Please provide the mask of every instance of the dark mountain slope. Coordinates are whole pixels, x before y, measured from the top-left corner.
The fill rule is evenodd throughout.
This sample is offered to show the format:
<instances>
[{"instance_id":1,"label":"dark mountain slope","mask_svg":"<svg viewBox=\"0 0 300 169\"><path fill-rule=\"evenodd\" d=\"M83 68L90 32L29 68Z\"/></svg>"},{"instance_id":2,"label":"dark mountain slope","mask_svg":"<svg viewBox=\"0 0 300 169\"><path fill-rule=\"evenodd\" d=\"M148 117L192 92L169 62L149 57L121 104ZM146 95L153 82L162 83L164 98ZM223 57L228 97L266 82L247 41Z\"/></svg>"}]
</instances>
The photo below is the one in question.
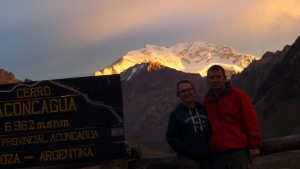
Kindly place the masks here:
<instances>
[{"instance_id":1,"label":"dark mountain slope","mask_svg":"<svg viewBox=\"0 0 300 169\"><path fill-rule=\"evenodd\" d=\"M286 45L283 49L282 51L276 51L275 53L271 52L266 52L262 57L260 60L256 60L251 63L248 67L244 69L244 71L239 74L233 75L231 79L233 85L240 88L249 94L250 98L252 98L252 100L257 93L257 90L264 81L265 81L273 67L280 62L290 48L290 45Z\"/></svg>"},{"instance_id":2,"label":"dark mountain slope","mask_svg":"<svg viewBox=\"0 0 300 169\"><path fill-rule=\"evenodd\" d=\"M262 130L264 138L268 138L282 136L291 134L300 133L300 122L299 124L300 115L299 111L300 97L300 36L291 47L290 49L283 58L282 61L275 65L264 82L258 89L257 94L254 99L254 103L256 108L259 113L260 121L261 119Z\"/></svg>"}]
</instances>

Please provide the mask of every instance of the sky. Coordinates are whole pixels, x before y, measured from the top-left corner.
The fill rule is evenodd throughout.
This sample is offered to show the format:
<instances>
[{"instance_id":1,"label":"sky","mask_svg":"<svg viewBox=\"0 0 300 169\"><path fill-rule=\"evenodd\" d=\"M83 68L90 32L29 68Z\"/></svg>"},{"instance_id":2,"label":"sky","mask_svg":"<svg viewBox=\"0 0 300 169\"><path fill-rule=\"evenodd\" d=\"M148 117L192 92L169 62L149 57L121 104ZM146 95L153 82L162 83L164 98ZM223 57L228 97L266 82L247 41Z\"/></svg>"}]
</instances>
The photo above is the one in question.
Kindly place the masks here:
<instances>
[{"instance_id":1,"label":"sky","mask_svg":"<svg viewBox=\"0 0 300 169\"><path fill-rule=\"evenodd\" d=\"M15 74L16 78L22 80L26 78L34 80L42 80L89 76L93 76L94 72L112 64L130 51L142 48L146 45L171 46L185 41L194 42L205 42L232 47L240 53L251 54L260 57L267 51L274 52L278 50L282 50L285 45L293 43L300 34L300 0L209 0L86 0L0 0L0 68Z\"/></svg>"}]
</instances>

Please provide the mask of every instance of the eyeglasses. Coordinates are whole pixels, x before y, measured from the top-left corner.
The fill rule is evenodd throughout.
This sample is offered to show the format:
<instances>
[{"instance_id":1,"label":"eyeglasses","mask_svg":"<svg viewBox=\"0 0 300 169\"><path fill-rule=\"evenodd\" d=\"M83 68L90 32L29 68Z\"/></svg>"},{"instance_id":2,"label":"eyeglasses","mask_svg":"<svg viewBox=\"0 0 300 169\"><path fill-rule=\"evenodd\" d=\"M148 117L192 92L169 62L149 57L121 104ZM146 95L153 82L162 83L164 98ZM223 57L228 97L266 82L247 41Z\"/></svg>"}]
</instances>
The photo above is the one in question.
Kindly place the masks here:
<instances>
[{"instance_id":1,"label":"eyeglasses","mask_svg":"<svg viewBox=\"0 0 300 169\"><path fill-rule=\"evenodd\" d=\"M189 89L185 89L177 92L179 93L177 94L183 94L187 92L187 93L191 93L194 89L195 88L187 88Z\"/></svg>"}]
</instances>

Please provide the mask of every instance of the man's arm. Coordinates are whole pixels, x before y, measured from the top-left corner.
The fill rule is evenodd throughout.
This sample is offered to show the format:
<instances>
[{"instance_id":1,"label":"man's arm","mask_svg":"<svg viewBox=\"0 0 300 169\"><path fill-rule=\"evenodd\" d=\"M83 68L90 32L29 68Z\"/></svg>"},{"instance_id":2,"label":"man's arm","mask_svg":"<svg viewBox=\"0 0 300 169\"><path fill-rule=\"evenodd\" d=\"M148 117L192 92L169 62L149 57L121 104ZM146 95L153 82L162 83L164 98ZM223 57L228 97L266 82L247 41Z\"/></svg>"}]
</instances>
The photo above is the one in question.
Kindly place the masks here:
<instances>
[{"instance_id":1,"label":"man's arm","mask_svg":"<svg viewBox=\"0 0 300 169\"><path fill-rule=\"evenodd\" d=\"M246 93L242 93L242 115L244 126L245 127L249 145L249 148L254 150L251 150L251 154L257 154L259 152L259 148L261 145L262 144L261 133L259 125L259 121L257 115L257 114L251 101L249 97Z\"/></svg>"}]
</instances>

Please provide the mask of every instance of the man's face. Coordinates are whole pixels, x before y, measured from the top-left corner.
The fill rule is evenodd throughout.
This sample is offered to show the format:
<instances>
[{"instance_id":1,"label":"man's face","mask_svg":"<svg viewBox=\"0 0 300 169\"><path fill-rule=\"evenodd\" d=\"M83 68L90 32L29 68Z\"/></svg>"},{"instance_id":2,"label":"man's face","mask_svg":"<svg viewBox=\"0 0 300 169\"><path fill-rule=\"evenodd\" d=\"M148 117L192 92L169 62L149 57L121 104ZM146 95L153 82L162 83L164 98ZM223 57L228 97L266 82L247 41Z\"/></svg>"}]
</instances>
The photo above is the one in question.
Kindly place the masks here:
<instances>
[{"instance_id":1,"label":"man's face","mask_svg":"<svg viewBox=\"0 0 300 169\"><path fill-rule=\"evenodd\" d=\"M183 102L187 104L192 103L194 102L195 98L195 91L191 84L187 83L183 83L178 86L178 96Z\"/></svg>"},{"instance_id":2,"label":"man's face","mask_svg":"<svg viewBox=\"0 0 300 169\"><path fill-rule=\"evenodd\" d=\"M223 75L221 70L217 70L219 71L209 71L207 77L207 79L208 83L213 90L219 91L224 89L225 87L225 83L227 79L226 76Z\"/></svg>"}]
</instances>

